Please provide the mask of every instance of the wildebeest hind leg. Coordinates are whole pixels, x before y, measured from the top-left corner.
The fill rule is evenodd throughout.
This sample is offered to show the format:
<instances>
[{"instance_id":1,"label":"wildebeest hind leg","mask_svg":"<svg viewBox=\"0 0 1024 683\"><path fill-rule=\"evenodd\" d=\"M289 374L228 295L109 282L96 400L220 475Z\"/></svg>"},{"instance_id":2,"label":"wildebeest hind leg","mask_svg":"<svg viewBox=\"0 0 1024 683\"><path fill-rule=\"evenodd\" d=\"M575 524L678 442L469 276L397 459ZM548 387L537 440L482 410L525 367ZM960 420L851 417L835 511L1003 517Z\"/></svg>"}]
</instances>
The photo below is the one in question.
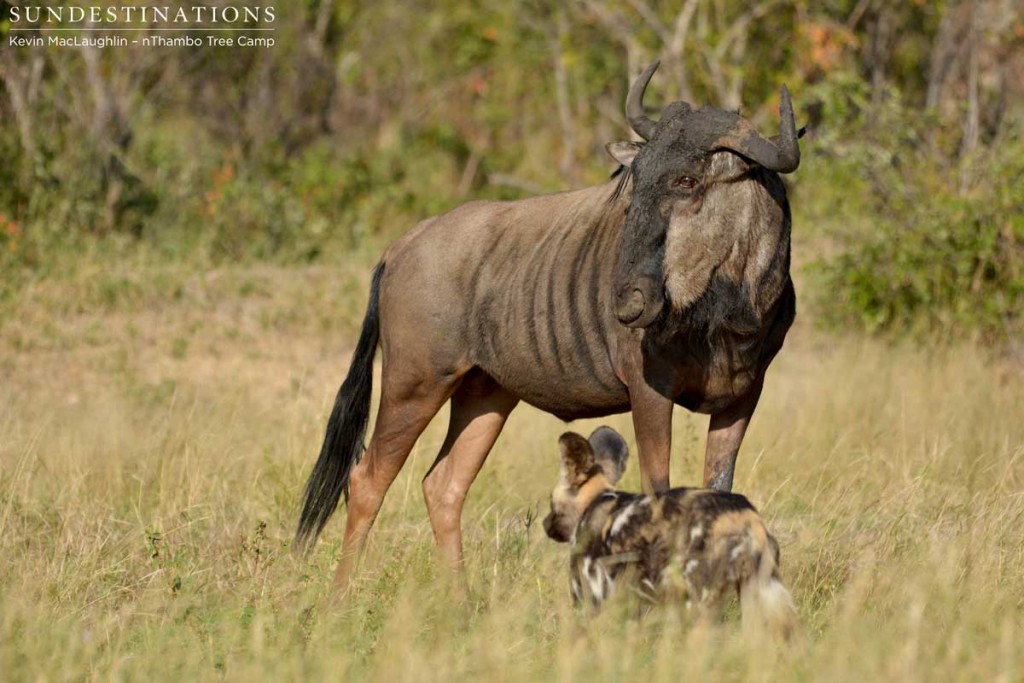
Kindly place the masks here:
<instances>
[{"instance_id":1,"label":"wildebeest hind leg","mask_svg":"<svg viewBox=\"0 0 1024 683\"><path fill-rule=\"evenodd\" d=\"M343 590L347 588L364 543L382 504L385 494L404 464L415 442L440 408L458 386L461 377L451 376L431 381L401 382L390 381L385 363L381 400L373 434L366 452L352 472L349 482L349 493L346 524L341 555L335 576L335 585Z\"/></svg>"},{"instance_id":2,"label":"wildebeest hind leg","mask_svg":"<svg viewBox=\"0 0 1024 683\"><path fill-rule=\"evenodd\" d=\"M488 377L471 373L453 397L448 433L435 462L423 481L423 489L430 519L442 562L452 568L460 568L462 564L461 513L469 489L501 431L509 415L518 403L518 399L495 383Z\"/></svg>"}]
</instances>

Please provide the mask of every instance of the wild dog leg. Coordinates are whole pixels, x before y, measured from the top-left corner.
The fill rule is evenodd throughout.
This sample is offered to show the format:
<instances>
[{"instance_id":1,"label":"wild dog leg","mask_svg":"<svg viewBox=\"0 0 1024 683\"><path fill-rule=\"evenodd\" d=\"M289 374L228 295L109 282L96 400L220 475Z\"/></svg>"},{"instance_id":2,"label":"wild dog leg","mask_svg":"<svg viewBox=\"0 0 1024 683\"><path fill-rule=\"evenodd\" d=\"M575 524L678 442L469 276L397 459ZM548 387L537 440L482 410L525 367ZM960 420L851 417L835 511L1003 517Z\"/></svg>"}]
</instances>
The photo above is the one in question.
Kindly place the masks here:
<instances>
[{"instance_id":1,"label":"wild dog leg","mask_svg":"<svg viewBox=\"0 0 1024 683\"><path fill-rule=\"evenodd\" d=\"M738 452L753 413L757 405L763 386L763 376L745 396L724 411L711 416L706 448L704 470L704 487L725 491L731 491Z\"/></svg>"},{"instance_id":2,"label":"wild dog leg","mask_svg":"<svg viewBox=\"0 0 1024 683\"><path fill-rule=\"evenodd\" d=\"M417 439L457 385L459 379L453 378L438 382L397 385L388 383L385 378L381 400L373 434L367 452L352 472L349 482L346 525L341 554L335 577L335 588L347 589L364 543L380 509L386 492L404 464Z\"/></svg>"},{"instance_id":3,"label":"wild dog leg","mask_svg":"<svg viewBox=\"0 0 1024 683\"><path fill-rule=\"evenodd\" d=\"M519 400L487 378L492 387L483 396L473 390L477 387L466 384L453 396L449 429L438 456L423 481L423 490L430 520L442 561L451 568L460 568L463 562L461 528L461 513L468 492L509 416Z\"/></svg>"},{"instance_id":4,"label":"wild dog leg","mask_svg":"<svg viewBox=\"0 0 1024 683\"><path fill-rule=\"evenodd\" d=\"M661 395L642 381L635 387L630 385L630 398L632 406L632 415L638 450L638 460L640 465L642 489L648 495L667 490L669 486L669 470L671 450L671 422L673 401Z\"/></svg>"}]
</instances>

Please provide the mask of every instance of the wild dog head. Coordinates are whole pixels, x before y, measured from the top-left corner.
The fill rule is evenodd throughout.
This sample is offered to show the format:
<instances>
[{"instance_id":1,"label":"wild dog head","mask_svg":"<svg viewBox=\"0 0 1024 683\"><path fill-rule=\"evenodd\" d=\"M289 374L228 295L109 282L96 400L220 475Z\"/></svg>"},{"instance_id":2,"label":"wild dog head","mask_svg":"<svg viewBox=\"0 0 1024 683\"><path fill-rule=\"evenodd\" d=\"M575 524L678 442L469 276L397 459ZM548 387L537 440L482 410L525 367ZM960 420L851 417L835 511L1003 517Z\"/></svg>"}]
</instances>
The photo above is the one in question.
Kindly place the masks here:
<instances>
[{"instance_id":1,"label":"wild dog head","mask_svg":"<svg viewBox=\"0 0 1024 683\"><path fill-rule=\"evenodd\" d=\"M558 542L568 542L572 539L583 512L600 494L613 488L623 474L628 456L628 446L616 431L608 427L599 427L586 439L575 432L567 432L559 438L561 465L560 479L551 496L551 509L543 523L545 531L550 538Z\"/></svg>"}]
</instances>

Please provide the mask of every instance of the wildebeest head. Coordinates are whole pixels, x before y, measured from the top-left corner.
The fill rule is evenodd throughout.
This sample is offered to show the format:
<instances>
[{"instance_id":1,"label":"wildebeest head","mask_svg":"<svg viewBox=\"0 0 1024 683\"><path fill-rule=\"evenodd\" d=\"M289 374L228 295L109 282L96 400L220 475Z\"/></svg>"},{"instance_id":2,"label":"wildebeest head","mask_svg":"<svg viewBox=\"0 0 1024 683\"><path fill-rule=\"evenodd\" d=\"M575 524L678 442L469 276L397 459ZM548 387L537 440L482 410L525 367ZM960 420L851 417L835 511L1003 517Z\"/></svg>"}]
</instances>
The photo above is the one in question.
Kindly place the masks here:
<instances>
[{"instance_id":1,"label":"wildebeest head","mask_svg":"<svg viewBox=\"0 0 1024 683\"><path fill-rule=\"evenodd\" d=\"M645 116L642 101L647 86L659 62L654 62L634 81L627 96L626 113L632 129L647 142L612 143L607 150L628 169L633 185L615 276L615 313L620 322L634 328L646 328L658 318L666 301L664 260L667 234L673 225L692 233L686 244L694 259L713 260L717 251L710 242L723 241L722 226L743 230L742 221L728 215L738 200L728 186L759 166L778 173L790 173L799 166L800 156L797 131L788 90L783 86L780 105L781 134L771 138L762 137L750 122L735 112L708 106L696 110L683 101L667 105L657 122ZM709 279L717 263L703 263L706 274L696 272L685 275L694 279L692 292L683 291L676 298L698 297L708 282L698 282L705 274ZM672 300L681 309L693 302ZM716 229L701 223L716 222Z\"/></svg>"},{"instance_id":2,"label":"wildebeest head","mask_svg":"<svg viewBox=\"0 0 1024 683\"><path fill-rule=\"evenodd\" d=\"M561 471L560 479L551 496L551 510L542 523L547 535L556 542L569 542L584 511L597 496L613 487L622 476L628 456L628 447L622 437L612 428L603 426L596 429L587 440L575 432L568 432L562 435L559 440Z\"/></svg>"}]
</instances>

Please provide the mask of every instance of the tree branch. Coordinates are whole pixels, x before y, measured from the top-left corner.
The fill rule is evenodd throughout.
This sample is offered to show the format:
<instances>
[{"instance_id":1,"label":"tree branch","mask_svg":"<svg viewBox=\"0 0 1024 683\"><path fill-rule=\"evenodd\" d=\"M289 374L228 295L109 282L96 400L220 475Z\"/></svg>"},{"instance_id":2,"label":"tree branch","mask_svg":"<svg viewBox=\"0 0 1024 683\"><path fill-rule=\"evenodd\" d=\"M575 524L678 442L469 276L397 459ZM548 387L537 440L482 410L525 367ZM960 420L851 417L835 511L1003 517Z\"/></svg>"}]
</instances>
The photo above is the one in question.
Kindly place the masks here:
<instances>
[{"instance_id":1,"label":"tree branch","mask_svg":"<svg viewBox=\"0 0 1024 683\"><path fill-rule=\"evenodd\" d=\"M679 88L679 98L692 103L693 95L689 83L689 78L685 68L685 50L689 29L694 15L699 4L699 0L686 0L676 19L673 32L670 40L667 44L667 55L670 67L675 73L675 79Z\"/></svg>"},{"instance_id":2,"label":"tree branch","mask_svg":"<svg viewBox=\"0 0 1024 683\"><path fill-rule=\"evenodd\" d=\"M640 0L627 0L628 4L642 17L647 24L658 36L662 43L666 45L672 40L672 36L666 27L650 7Z\"/></svg>"}]
</instances>

